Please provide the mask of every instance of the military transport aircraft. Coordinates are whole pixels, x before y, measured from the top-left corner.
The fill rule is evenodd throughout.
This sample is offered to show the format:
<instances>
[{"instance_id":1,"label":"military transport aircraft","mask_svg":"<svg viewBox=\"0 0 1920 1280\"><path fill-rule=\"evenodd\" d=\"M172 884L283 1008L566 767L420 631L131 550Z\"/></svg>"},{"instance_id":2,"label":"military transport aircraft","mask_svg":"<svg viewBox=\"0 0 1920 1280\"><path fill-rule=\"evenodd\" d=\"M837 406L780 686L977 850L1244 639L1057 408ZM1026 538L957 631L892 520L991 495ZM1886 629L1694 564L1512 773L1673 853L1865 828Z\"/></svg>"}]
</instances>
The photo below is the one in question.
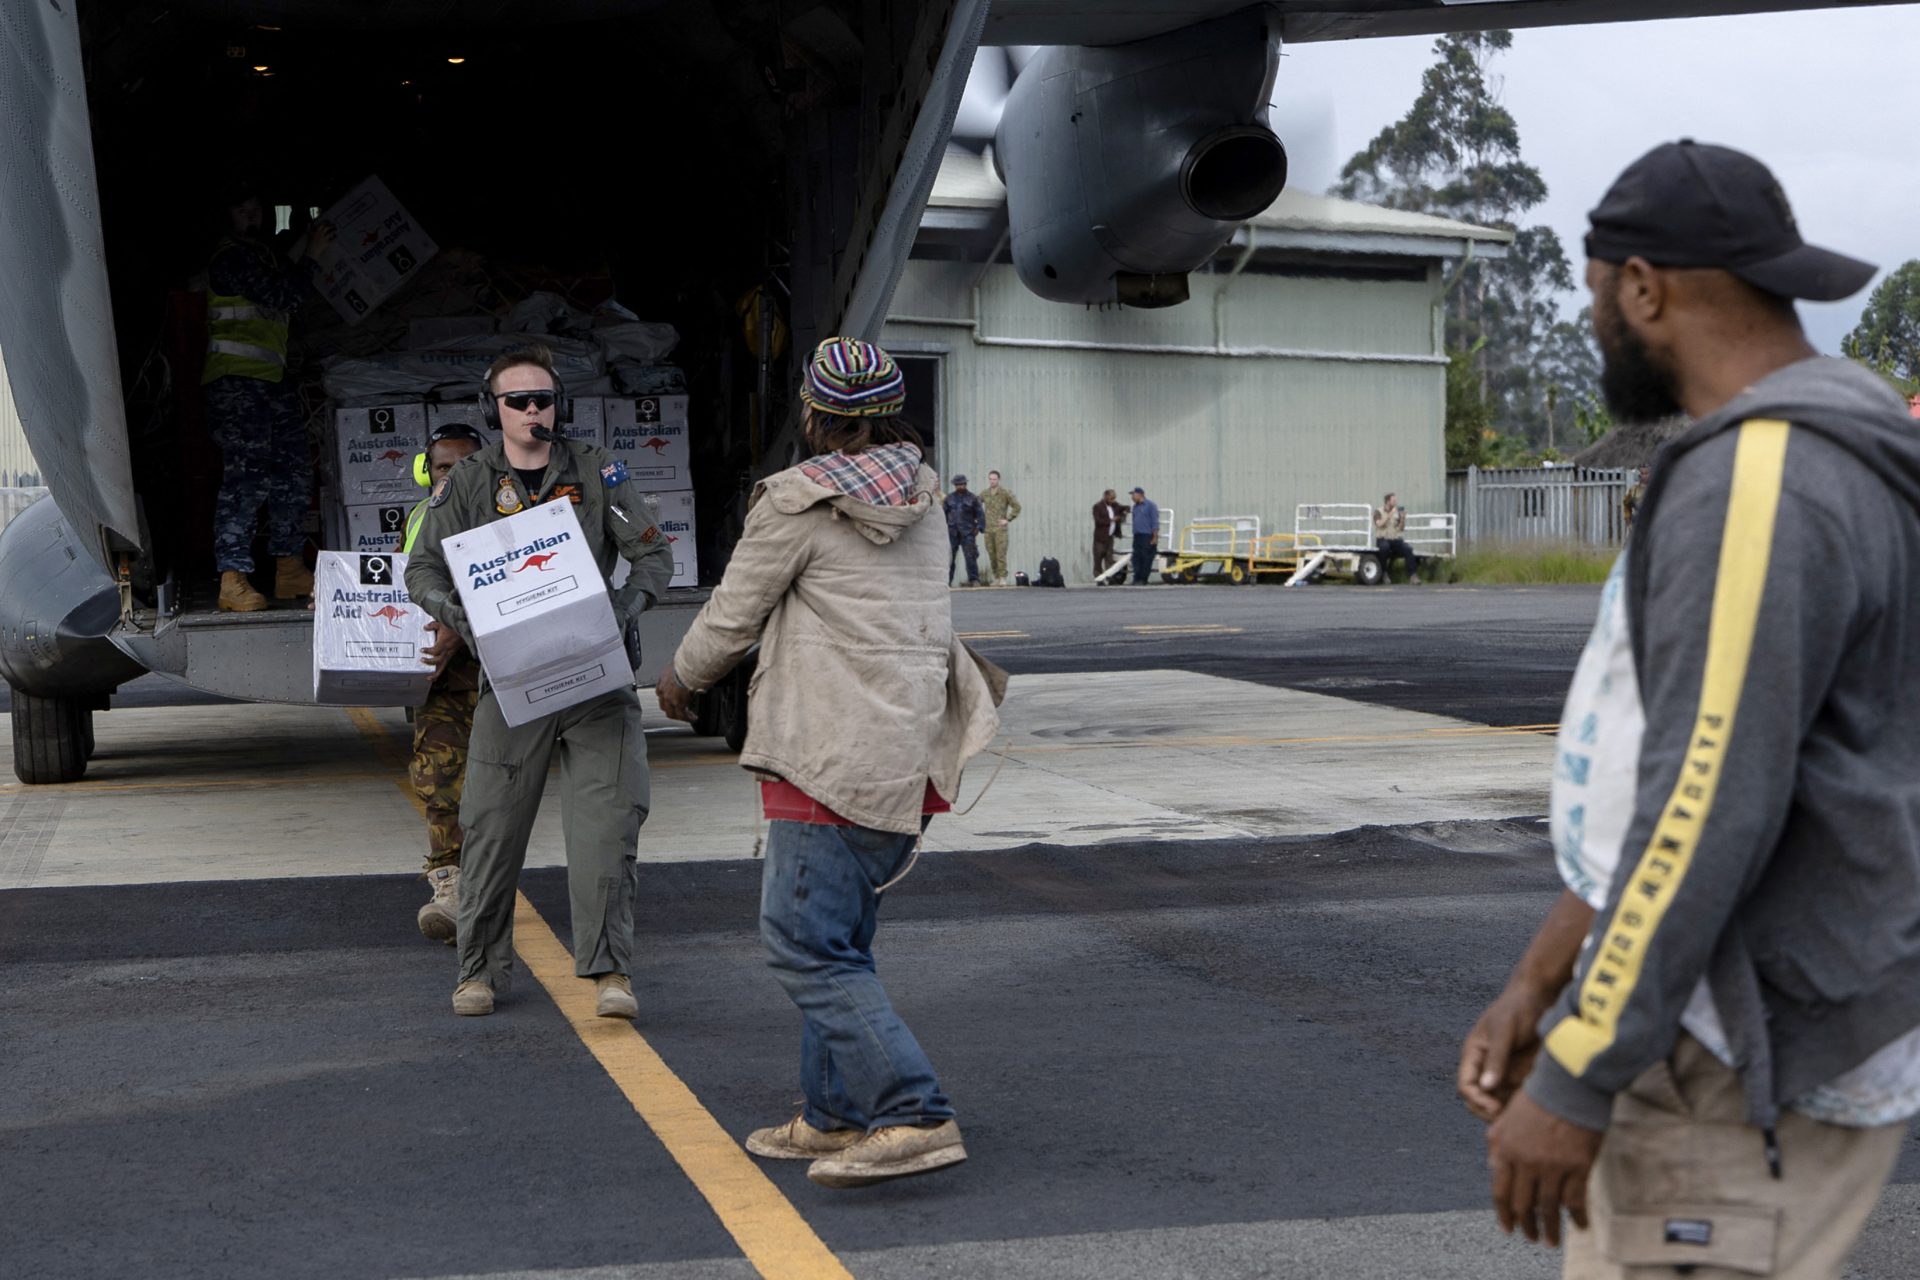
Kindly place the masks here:
<instances>
[{"instance_id":1,"label":"military transport aircraft","mask_svg":"<svg viewBox=\"0 0 1920 1280\"><path fill-rule=\"evenodd\" d=\"M0 672L12 688L16 770L26 782L69 782L85 772L95 710L127 679L152 670L204 691L251 699L310 703L310 613L292 608L222 616L206 591L206 512L218 469L188 445L198 353L159 319L212 247L211 193L241 171L289 194L386 174L426 225L519 262L577 262L586 244L625 297L657 299L689 348L739 347L734 297L778 298L795 350L832 331L876 335L912 244L978 45L1044 46L1011 86L995 132L994 155L1008 192L1003 244L1030 290L1063 303L1165 307L1186 298L1186 278L1283 189L1287 154L1266 118L1285 44L1482 29L1857 6L1859 0L1134 0L893 0L805 5L746 0L0 0L0 349L28 440L50 491L0 536ZM711 385L717 456L777 462L762 440L771 344L763 305L758 381L735 370ZM650 650L665 654L702 596L648 614Z\"/></svg>"}]
</instances>

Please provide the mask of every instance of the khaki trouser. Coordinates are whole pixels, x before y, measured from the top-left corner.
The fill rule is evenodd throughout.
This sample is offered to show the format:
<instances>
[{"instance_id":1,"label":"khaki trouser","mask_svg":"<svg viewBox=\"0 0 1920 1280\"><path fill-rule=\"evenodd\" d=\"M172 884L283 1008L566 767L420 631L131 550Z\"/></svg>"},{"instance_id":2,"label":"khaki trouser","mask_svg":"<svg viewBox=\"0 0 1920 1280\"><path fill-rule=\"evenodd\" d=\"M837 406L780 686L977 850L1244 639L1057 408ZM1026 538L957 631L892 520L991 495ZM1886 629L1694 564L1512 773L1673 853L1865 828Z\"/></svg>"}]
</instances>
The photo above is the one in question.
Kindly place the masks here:
<instances>
[{"instance_id":1,"label":"khaki trouser","mask_svg":"<svg viewBox=\"0 0 1920 1280\"><path fill-rule=\"evenodd\" d=\"M1738 1280L1755 1275L1800 1280L1837 1278L1895 1164L1907 1127L1904 1123L1869 1129L1836 1127L1787 1110L1777 1123L1782 1178L1771 1177L1761 1131L1747 1124L1739 1077L1684 1032L1671 1059L1648 1070L1615 1100L1612 1119L1588 1188L1591 1229L1568 1231L1564 1274L1567 1280L1640 1280L1688 1275L1694 1280Z\"/></svg>"},{"instance_id":2,"label":"khaki trouser","mask_svg":"<svg viewBox=\"0 0 1920 1280\"><path fill-rule=\"evenodd\" d=\"M1005 529L990 529L986 534L986 544L990 565L990 580L995 583L1005 582L1007 575L1007 563L1009 539L1009 531Z\"/></svg>"},{"instance_id":3,"label":"khaki trouser","mask_svg":"<svg viewBox=\"0 0 1920 1280\"><path fill-rule=\"evenodd\" d=\"M515 728L507 727L491 688L476 707L459 818L465 832L459 891L458 942L461 981L477 978L489 981L497 993L509 989L513 971L512 930L516 892L529 838L556 748L561 764L560 787L576 973L583 977L607 973L631 974L637 838L650 807L650 782L641 712L633 689L622 689Z\"/></svg>"}]
</instances>

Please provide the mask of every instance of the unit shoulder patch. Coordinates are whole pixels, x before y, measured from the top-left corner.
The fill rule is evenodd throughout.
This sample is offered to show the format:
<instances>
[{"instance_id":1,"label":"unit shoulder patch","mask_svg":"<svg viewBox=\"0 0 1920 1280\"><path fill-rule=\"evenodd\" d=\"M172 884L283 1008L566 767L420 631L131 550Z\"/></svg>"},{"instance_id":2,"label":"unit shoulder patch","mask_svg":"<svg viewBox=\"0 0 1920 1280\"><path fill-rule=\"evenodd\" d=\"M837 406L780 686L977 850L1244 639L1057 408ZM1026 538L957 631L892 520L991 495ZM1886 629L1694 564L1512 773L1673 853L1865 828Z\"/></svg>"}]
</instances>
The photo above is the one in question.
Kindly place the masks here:
<instances>
[{"instance_id":1,"label":"unit shoulder patch","mask_svg":"<svg viewBox=\"0 0 1920 1280\"><path fill-rule=\"evenodd\" d=\"M441 479L434 487L428 501L429 508L436 508L442 505L448 498L451 488L450 475Z\"/></svg>"}]
</instances>

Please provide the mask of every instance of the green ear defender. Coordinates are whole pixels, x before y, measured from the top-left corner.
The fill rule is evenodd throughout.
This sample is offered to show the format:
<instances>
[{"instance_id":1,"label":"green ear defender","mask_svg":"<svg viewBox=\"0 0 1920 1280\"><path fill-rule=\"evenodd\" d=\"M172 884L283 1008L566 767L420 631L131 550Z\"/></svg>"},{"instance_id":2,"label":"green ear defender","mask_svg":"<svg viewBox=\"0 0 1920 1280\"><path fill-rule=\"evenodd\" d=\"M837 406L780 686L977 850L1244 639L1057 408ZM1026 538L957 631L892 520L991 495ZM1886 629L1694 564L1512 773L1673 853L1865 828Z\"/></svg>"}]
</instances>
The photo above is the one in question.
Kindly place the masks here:
<instances>
[{"instance_id":1,"label":"green ear defender","mask_svg":"<svg viewBox=\"0 0 1920 1280\"><path fill-rule=\"evenodd\" d=\"M431 478L427 454L423 452L415 455L413 459L412 470L413 479L417 485L424 488L431 487Z\"/></svg>"}]
</instances>

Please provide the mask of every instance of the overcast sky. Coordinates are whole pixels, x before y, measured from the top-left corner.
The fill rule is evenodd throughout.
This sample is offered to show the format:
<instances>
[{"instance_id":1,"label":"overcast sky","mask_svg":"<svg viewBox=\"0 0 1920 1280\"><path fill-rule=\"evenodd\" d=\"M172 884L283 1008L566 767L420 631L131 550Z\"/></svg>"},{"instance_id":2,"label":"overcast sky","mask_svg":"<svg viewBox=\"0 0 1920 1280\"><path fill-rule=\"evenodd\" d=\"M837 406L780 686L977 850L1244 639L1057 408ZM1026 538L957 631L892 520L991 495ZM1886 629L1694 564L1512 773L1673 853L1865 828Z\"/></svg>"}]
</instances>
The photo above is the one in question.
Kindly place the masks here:
<instances>
[{"instance_id":1,"label":"overcast sky","mask_svg":"<svg viewBox=\"0 0 1920 1280\"><path fill-rule=\"evenodd\" d=\"M1524 157L1542 170L1550 199L1527 217L1558 230L1579 274L1586 213L1624 166L1659 141L1689 136L1740 148L1762 158L1782 180L1807 239L1892 269L1920 252L1920 8L1918 3L1844 12L1815 12L1517 31L1513 48L1496 62L1505 101L1520 127ZM1281 67L1273 118L1293 158L1293 184L1324 191L1344 161L1409 107L1432 60L1432 37L1291 46ZM1841 304L1802 306L1811 337L1831 352L1857 321L1869 291Z\"/></svg>"}]
</instances>

